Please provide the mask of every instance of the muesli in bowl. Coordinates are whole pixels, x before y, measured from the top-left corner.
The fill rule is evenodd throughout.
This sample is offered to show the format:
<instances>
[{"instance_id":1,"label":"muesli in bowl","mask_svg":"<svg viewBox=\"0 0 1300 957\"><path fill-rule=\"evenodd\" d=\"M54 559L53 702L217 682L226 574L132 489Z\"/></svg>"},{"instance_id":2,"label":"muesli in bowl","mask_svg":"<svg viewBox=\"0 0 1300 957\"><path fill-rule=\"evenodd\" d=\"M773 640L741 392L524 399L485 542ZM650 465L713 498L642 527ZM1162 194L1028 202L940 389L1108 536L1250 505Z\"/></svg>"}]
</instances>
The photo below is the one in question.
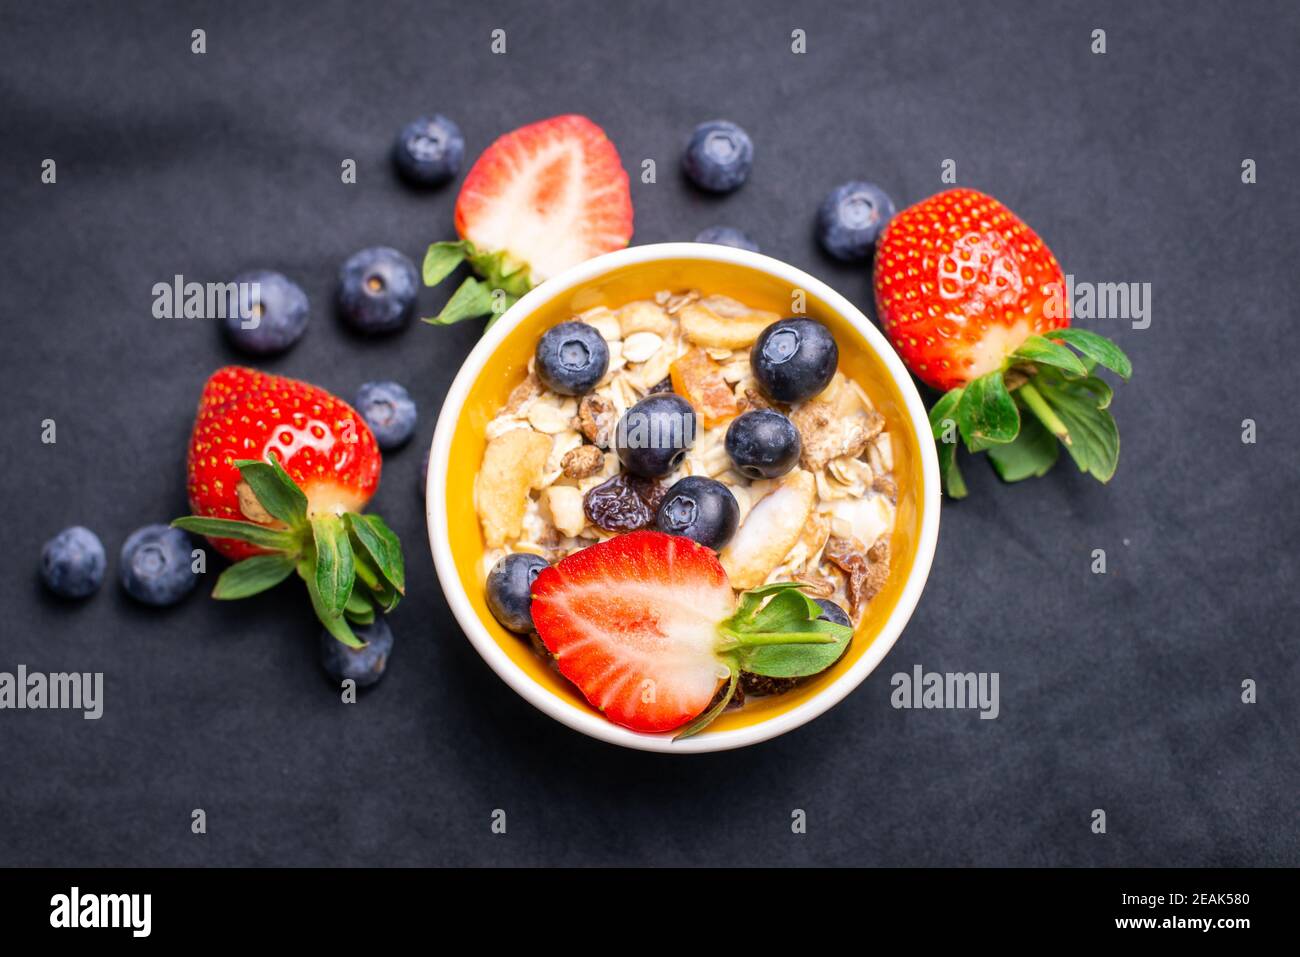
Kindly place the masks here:
<instances>
[{"instance_id":1,"label":"muesli in bowl","mask_svg":"<svg viewBox=\"0 0 1300 957\"><path fill-rule=\"evenodd\" d=\"M673 730L696 716L681 695L664 695L654 669L615 660L627 653L595 633L605 626L586 621L577 642L601 647L596 663L578 661L564 635L554 636L533 620L534 601L554 601L555 588L540 597L534 583L542 570L614 537L647 529L685 538L715 552L729 588L743 604L745 593L759 588L764 608L788 590L779 604L842 629L814 633L819 655L792 636L797 666L785 660L750 670L751 655L719 668L704 704L739 709L747 698L783 694L839 660L866 608L890 577L890 548L898 494L889 424L861 385L837 369L839 348L828 327L810 317L783 316L706 289L662 289L649 298L588 308L544 332L521 380L485 429L487 442L473 495L486 546L480 565L488 606L504 627L530 637L537 653L558 666L610 720L636 730ZM664 647L684 643L659 619L652 629ZM641 652L645 636L620 635ZM618 570L610 568L602 584L617 586ZM645 700L647 687L673 704ZM776 643L764 640L765 660L773 659ZM640 568L637 585L654 575Z\"/></svg>"},{"instance_id":2,"label":"muesli in bowl","mask_svg":"<svg viewBox=\"0 0 1300 957\"><path fill-rule=\"evenodd\" d=\"M809 274L769 257L717 245L674 243L633 247L590 260L529 292L486 329L447 391L430 450L426 495L430 544L440 582L456 621L487 664L530 704L577 731L622 746L655 751L704 752L747 746L795 729L840 702L878 665L900 635L924 588L938 534L938 463L926 413L908 374L879 331L849 301ZM770 343L773 369L760 373L749 360ZM577 336L550 332L577 320Z\"/></svg>"}]
</instances>

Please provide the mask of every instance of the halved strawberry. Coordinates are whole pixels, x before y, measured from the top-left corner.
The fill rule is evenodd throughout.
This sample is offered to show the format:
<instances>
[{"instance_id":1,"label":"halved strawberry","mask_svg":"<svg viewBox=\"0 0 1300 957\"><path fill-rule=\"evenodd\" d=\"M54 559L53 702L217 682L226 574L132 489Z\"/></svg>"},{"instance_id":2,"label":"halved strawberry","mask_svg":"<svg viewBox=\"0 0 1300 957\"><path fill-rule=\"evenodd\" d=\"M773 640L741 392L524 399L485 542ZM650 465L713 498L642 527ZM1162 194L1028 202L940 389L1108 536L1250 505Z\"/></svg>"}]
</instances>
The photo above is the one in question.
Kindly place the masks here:
<instances>
[{"instance_id":1,"label":"halved strawberry","mask_svg":"<svg viewBox=\"0 0 1300 957\"><path fill-rule=\"evenodd\" d=\"M602 129L585 116L569 114L537 122L505 134L488 147L468 173L457 200L454 223L462 241L432 244L424 261L424 282L434 286L466 259L485 281L465 280L434 323L445 324L494 311L498 314L533 286L585 260L627 246L633 232L633 213L628 178L615 148Z\"/></svg>"},{"instance_id":2,"label":"halved strawberry","mask_svg":"<svg viewBox=\"0 0 1300 957\"><path fill-rule=\"evenodd\" d=\"M189 446L188 489L192 515L172 524L207 536L218 551L238 562L222 573L212 593L218 598L239 598L266 590L296 571L305 581L321 621L340 640L360 647L346 621L364 624L374 620L374 606L391 610L405 588L400 542L378 516L359 514L377 489L382 462L375 438L362 418L346 402L311 384L232 365L215 371L203 388Z\"/></svg>"},{"instance_id":3,"label":"halved strawberry","mask_svg":"<svg viewBox=\"0 0 1300 957\"><path fill-rule=\"evenodd\" d=\"M1091 374L1098 364L1126 378L1132 373L1128 358L1111 342L1087 330L1071 329L1063 270L1042 239L1010 210L991 196L969 189L954 189L928 198L895 215L876 244L874 283L879 322L894 347L916 376L935 389L947 390L930 413L948 491L953 498L965 496L965 486L955 462L955 439L958 431L971 452L987 451L1003 480L1012 481L1043 474L1055 463L1060 440L1081 469L1106 482L1115 472L1119 447L1117 427L1107 410L1111 388ZM1021 410L1032 413L1022 430Z\"/></svg>"},{"instance_id":4,"label":"halved strawberry","mask_svg":"<svg viewBox=\"0 0 1300 957\"><path fill-rule=\"evenodd\" d=\"M544 644L555 657L560 672L577 686L590 703L615 723L640 732L664 732L694 721L679 737L698 732L726 707L741 671L791 678L816 673L838 660L851 636L851 629L818 619L822 609L799 592L800 584L782 583L744 593L738 605L726 574L713 551L689 539L651 531L637 531L592 545L541 571L533 585L532 620ZM728 691L709 708L724 680Z\"/></svg>"}]
</instances>

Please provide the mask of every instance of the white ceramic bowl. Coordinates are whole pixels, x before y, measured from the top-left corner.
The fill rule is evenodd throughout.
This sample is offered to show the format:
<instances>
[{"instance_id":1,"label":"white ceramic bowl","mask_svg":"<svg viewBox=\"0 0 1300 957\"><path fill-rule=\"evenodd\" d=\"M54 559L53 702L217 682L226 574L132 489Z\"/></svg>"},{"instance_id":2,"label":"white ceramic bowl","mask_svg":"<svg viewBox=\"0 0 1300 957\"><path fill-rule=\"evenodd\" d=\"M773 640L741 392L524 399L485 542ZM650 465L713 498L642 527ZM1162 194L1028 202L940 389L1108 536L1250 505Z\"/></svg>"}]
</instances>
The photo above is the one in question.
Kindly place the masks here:
<instances>
[{"instance_id":1,"label":"white ceramic bowl","mask_svg":"<svg viewBox=\"0 0 1300 957\"><path fill-rule=\"evenodd\" d=\"M919 599L929 573L938 535L940 500L938 463L925 409L908 372L882 334L855 306L816 278L781 261L755 253L723 246L691 243L668 243L632 247L595 258L547 281L523 297L489 328L467 357L443 401L430 452L426 492L427 525L436 571L451 609L466 636L486 662L508 685L545 714L588 736L629 748L676 753L719 751L751 745L799 727L836 705L873 671L901 634ZM675 743L669 735L643 734L615 725L579 700L562 696L530 674L504 649L466 593L463 569L457 567L449 534L449 508L473 510L471 501L448 502L448 470L452 441L470 390L483 373L493 374L493 359L522 323L541 309L615 273L626 274L630 267L658 268L667 262L731 264L768 276L793 289L802 290L854 328L876 354L902 400L904 422L889 421L890 429L911 429L919 452L919 530L910 569L892 568L891 575L907 575L894 606L861 655L835 679L792 708L747 726L706 732ZM477 469L477 463L460 463L457 469Z\"/></svg>"}]
</instances>

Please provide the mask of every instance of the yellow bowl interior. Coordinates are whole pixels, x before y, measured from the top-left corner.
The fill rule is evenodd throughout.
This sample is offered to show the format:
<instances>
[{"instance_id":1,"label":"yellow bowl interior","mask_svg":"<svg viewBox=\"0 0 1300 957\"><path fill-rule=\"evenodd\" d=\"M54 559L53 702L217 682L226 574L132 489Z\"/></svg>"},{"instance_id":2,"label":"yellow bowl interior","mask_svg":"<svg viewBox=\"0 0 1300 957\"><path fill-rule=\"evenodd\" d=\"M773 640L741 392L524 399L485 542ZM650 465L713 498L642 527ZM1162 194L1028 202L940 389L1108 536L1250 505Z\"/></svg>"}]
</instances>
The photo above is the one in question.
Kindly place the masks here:
<instances>
[{"instance_id":1,"label":"yellow bowl interior","mask_svg":"<svg viewBox=\"0 0 1300 957\"><path fill-rule=\"evenodd\" d=\"M486 447L485 428L506 401L509 391L523 379L537 340L546 329L598 304L615 308L634 299L652 298L657 291L693 289L729 295L755 308L791 315L794 288L783 280L745 266L713 261L677 259L629 265L553 299L525 318L507 337L470 387L451 441L445 504L451 549L460 582L484 627L505 652L536 683L577 708L591 708L576 688L539 658L526 641L500 627L486 606L481 568L485 545L473 503L474 480ZM920 536L924 495L920 451L908 421L904 399L880 358L851 324L818 299L806 294L806 314L828 325L840 346L840 370L861 384L885 419L892 438L898 491L897 518L891 540L892 569L886 586L870 603L847 653L835 666L784 695L748 699L743 708L725 713L704 734L750 726L784 713L816 695L858 660L880 631L896 605L915 560Z\"/></svg>"}]
</instances>

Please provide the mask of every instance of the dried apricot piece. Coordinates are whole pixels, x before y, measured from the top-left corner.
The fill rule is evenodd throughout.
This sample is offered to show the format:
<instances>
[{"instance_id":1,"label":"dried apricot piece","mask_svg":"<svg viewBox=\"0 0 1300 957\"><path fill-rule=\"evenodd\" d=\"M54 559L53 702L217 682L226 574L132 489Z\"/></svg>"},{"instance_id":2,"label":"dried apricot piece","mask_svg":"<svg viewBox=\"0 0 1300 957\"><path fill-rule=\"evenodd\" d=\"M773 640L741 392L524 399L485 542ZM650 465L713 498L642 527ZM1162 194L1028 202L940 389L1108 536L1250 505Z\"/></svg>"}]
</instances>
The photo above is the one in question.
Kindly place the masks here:
<instances>
[{"instance_id":1,"label":"dried apricot piece","mask_svg":"<svg viewBox=\"0 0 1300 957\"><path fill-rule=\"evenodd\" d=\"M735 396L723 377L720 365L699 348L693 348L677 359L669 369L673 389L693 406L701 417L705 428L710 428L737 415L739 410Z\"/></svg>"}]
</instances>

